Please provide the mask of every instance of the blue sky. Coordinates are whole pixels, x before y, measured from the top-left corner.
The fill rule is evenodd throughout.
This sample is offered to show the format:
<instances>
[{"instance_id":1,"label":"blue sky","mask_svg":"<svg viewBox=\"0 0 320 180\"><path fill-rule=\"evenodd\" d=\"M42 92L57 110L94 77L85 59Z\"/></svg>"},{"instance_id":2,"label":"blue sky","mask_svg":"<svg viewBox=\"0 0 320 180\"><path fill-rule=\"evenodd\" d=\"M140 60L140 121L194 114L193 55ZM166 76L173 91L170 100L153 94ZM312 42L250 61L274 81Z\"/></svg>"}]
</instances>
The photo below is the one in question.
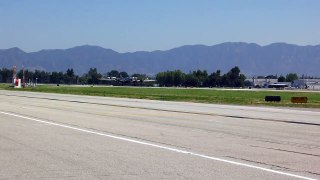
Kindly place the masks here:
<instances>
[{"instance_id":1,"label":"blue sky","mask_svg":"<svg viewBox=\"0 0 320 180\"><path fill-rule=\"evenodd\" d=\"M28 52L37 51L43 49L62 49L87 44L100 46L122 52L165 50L184 45L202 44L207 45L212 45L224 42L250 42L265 45L276 42L283 42L301 45L313 45L320 44L320 0L315 0L0 0L0 49L5 49L13 47L18 47Z\"/></svg>"}]
</instances>

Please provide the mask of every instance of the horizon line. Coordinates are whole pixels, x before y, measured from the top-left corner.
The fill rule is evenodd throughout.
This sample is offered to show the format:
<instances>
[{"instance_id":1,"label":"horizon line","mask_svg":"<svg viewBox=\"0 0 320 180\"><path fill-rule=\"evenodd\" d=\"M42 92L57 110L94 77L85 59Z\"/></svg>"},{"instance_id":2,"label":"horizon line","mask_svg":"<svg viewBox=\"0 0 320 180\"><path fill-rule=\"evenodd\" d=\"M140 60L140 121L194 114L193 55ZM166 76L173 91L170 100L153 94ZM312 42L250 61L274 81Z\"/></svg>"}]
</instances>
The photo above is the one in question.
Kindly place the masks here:
<instances>
[{"instance_id":1,"label":"horizon line","mask_svg":"<svg viewBox=\"0 0 320 180\"><path fill-rule=\"evenodd\" d=\"M168 49L162 50L150 50L152 51L142 50L132 51L122 52L115 50L111 48L107 48L99 45L94 45L88 44L78 45L68 48L62 49L64 48L56 48L42 49L34 51L26 51L21 48L17 47L17 46L9 48L1 49L0 50L7 50L14 49L18 49L26 53L34 53L42 51L51 50L67 50L79 47L89 46L90 47L97 47L102 48L107 50L111 50L121 54L129 53L144 52L150 52L163 51L167 51L183 47L190 46L203 46L210 47L224 44L229 43L236 43L253 44L261 47L265 47L276 44L283 44L297 46L301 47L314 46L320 46L320 42L319 44L311 45L303 45L290 43L284 42L276 42L264 45L263 45L256 43L250 42L236 41L232 42L230 41L226 41L228 42L224 42L211 45L201 44L190 44L182 45Z\"/></svg>"}]
</instances>

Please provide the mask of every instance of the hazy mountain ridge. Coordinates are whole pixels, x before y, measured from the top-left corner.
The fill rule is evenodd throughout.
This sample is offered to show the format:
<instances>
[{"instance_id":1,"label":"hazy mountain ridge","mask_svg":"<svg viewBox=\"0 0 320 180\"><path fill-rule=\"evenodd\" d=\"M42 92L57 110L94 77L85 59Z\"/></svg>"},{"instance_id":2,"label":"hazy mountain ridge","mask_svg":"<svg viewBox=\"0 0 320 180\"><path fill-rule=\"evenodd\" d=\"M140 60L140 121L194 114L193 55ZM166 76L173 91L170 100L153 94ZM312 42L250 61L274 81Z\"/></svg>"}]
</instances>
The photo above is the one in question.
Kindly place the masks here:
<instances>
[{"instance_id":1,"label":"hazy mountain ridge","mask_svg":"<svg viewBox=\"0 0 320 180\"><path fill-rule=\"evenodd\" d=\"M205 69L211 72L219 69L224 72L235 66L239 66L244 73L249 75L284 74L291 72L295 72L299 74L303 74L319 76L320 58L320 45L312 46L303 46L281 43L276 43L265 46L261 46L253 43L241 43L243 42L233 43L229 42L211 46L199 45L188 45L164 51L154 51L150 52L142 51L127 53L119 53L113 50L100 47L87 45L66 49L43 50L36 52L27 53L18 48L13 48L0 50L0 67L11 68L14 64L19 68L23 66L29 69L39 69L49 71L65 71L69 68L73 68L77 74L81 74L86 72L90 67L94 67L98 68L99 72L104 73L114 69L131 73L138 73L155 74L161 71L180 69L186 72L198 69Z\"/></svg>"}]
</instances>

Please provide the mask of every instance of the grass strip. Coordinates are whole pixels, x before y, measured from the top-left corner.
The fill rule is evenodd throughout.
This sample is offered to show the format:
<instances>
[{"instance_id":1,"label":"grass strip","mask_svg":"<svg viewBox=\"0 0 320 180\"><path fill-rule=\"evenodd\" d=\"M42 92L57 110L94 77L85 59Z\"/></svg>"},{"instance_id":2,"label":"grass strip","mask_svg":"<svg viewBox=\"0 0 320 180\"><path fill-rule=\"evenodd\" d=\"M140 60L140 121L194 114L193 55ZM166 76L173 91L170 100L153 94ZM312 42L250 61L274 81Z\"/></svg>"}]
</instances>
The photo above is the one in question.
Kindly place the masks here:
<instances>
[{"instance_id":1,"label":"grass strip","mask_svg":"<svg viewBox=\"0 0 320 180\"><path fill-rule=\"evenodd\" d=\"M180 88L151 88L129 87L104 87L96 86L92 87L84 86L63 86L41 85L34 88L30 87L21 89L16 89L10 88L8 84L0 84L0 89L22 91L42 92L51 93L85 95L96 96L115 97L126 98L147 99L169 101L194 102L203 103L224 104L266 106L292 107L303 108L320 108L320 92L309 92L287 91L282 91L246 90L237 90L215 89ZM295 104L291 103L291 96L303 96L308 97L308 103L304 104ZM281 102L265 102L264 99L266 95L273 96L281 96Z\"/></svg>"}]
</instances>

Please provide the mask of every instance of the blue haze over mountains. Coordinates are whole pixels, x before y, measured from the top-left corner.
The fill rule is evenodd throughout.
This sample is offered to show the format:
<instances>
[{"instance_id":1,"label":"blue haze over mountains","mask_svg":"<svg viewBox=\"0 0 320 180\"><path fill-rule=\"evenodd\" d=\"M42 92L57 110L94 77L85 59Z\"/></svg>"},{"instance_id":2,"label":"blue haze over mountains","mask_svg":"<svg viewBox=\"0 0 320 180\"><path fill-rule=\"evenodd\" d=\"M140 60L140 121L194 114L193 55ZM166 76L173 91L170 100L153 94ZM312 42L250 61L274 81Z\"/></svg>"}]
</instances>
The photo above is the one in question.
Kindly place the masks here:
<instances>
[{"instance_id":1,"label":"blue haze over mountains","mask_svg":"<svg viewBox=\"0 0 320 180\"><path fill-rule=\"evenodd\" d=\"M320 76L320 45L312 46L303 46L281 43L276 43L265 46L261 46L251 43L233 43L229 42L211 46L199 45L188 45L164 51L160 51L146 52L142 51L129 53L119 53L113 50L100 47L87 45L66 49L44 50L36 52L27 53L17 48L6 49L0 50L0 68L4 67L10 68L15 64L19 70L23 66L28 69L32 70L36 69L48 71L61 71L65 72L67 68L73 68L77 74L81 75L87 72L90 67L96 67L100 73L105 73L111 70L127 71L129 74L138 73L143 73L153 75L161 71L181 69L180 70L187 72L199 69L206 70L210 73L219 69L224 73L235 66L239 66L242 72L248 75L268 75L270 74L285 75L290 72L307 75L316 76Z\"/></svg>"}]
</instances>

